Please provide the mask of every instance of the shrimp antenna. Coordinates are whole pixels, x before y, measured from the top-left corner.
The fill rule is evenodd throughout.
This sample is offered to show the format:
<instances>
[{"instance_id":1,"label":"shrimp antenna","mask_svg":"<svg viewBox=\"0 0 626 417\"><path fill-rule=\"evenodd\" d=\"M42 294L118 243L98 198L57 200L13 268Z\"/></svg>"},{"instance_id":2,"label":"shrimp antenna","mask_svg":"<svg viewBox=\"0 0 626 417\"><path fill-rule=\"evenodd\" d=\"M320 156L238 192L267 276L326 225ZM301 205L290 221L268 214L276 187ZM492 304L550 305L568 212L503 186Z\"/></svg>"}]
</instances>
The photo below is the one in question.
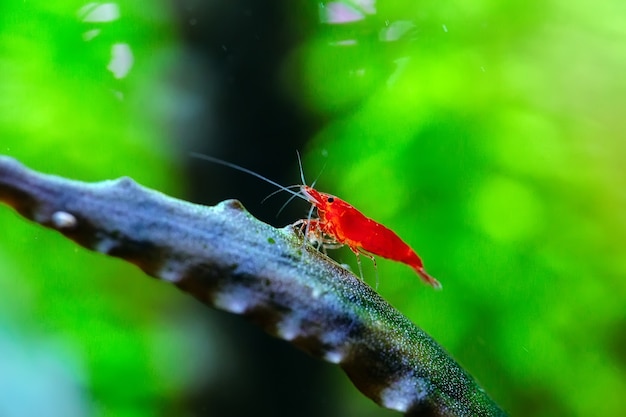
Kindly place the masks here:
<instances>
[{"instance_id":1,"label":"shrimp antenna","mask_svg":"<svg viewBox=\"0 0 626 417\"><path fill-rule=\"evenodd\" d=\"M287 201L281 206L276 215L277 218L280 214L286 207L296 196L297 195L291 195ZM268 199L278 193L283 191L282 188L271 193L262 200L261 203L263 203ZM286 188L299 188L302 186L300 185L289 185L291 186L286 186ZM300 195L299 193L298 196Z\"/></svg>"},{"instance_id":2,"label":"shrimp antenna","mask_svg":"<svg viewBox=\"0 0 626 417\"><path fill-rule=\"evenodd\" d=\"M299 197L306 201L308 201L305 197L300 194L265 177L253 171L232 163L216 158L202 154L194 152L190 152L190 156L228 167L254 176L291 194L295 197Z\"/></svg>"},{"instance_id":3,"label":"shrimp antenna","mask_svg":"<svg viewBox=\"0 0 626 417\"><path fill-rule=\"evenodd\" d=\"M300 173L302 184L303 185L307 185L304 175L303 170L302 162L301 157L299 151L296 150L296 151Z\"/></svg>"},{"instance_id":4,"label":"shrimp antenna","mask_svg":"<svg viewBox=\"0 0 626 417\"><path fill-rule=\"evenodd\" d=\"M278 211L276 215L277 218L280 214L286 207L296 196L297 195L291 195L288 200L284 203ZM299 194L298 195L299 197Z\"/></svg>"},{"instance_id":5,"label":"shrimp antenna","mask_svg":"<svg viewBox=\"0 0 626 417\"><path fill-rule=\"evenodd\" d=\"M270 193L270 194L263 198L264 199L260 202L263 203L270 198L275 195L279 193L284 191L283 189L279 189ZM302 187L298 184L299 185L292 185L284 187L290 189L294 188L298 188ZM295 197L292 195L289 200L290 201Z\"/></svg>"},{"instance_id":6,"label":"shrimp antenna","mask_svg":"<svg viewBox=\"0 0 626 417\"><path fill-rule=\"evenodd\" d=\"M321 169L319 173L311 185L312 188L314 188L316 184L327 165L327 162L325 162Z\"/></svg>"},{"instance_id":7,"label":"shrimp antenna","mask_svg":"<svg viewBox=\"0 0 626 417\"><path fill-rule=\"evenodd\" d=\"M298 151L296 150L297 157L299 166L302 185L306 185L306 181L304 177L303 168L301 157ZM314 187L321 175L326 166L327 162L325 162L322 168L316 178L310 186L310 187Z\"/></svg>"}]
</instances>

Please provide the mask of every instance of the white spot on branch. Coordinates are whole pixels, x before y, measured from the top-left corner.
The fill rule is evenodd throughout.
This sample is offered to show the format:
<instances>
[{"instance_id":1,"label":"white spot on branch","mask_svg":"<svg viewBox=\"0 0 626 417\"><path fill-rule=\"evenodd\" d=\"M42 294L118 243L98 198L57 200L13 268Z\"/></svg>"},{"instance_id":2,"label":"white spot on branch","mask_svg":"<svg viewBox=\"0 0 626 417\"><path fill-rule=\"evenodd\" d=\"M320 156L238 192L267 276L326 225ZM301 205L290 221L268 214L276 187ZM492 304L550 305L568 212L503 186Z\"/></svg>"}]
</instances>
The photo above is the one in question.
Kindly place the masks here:
<instances>
[{"instance_id":1,"label":"white spot on branch","mask_svg":"<svg viewBox=\"0 0 626 417\"><path fill-rule=\"evenodd\" d=\"M171 261L166 263L162 269L155 274L163 280L171 283L175 283L180 281L182 277L181 271L183 267L179 263L175 263Z\"/></svg>"},{"instance_id":2,"label":"white spot on branch","mask_svg":"<svg viewBox=\"0 0 626 417\"><path fill-rule=\"evenodd\" d=\"M341 352L337 351L329 351L324 354L324 358L327 362L335 364L338 364L342 362L345 355Z\"/></svg>"},{"instance_id":3,"label":"white spot on branch","mask_svg":"<svg viewBox=\"0 0 626 417\"><path fill-rule=\"evenodd\" d=\"M71 214L67 212L63 211L58 211L54 213L51 218L52 223L56 229L70 229L74 228L77 224L77 219Z\"/></svg>"},{"instance_id":4,"label":"white spot on branch","mask_svg":"<svg viewBox=\"0 0 626 417\"><path fill-rule=\"evenodd\" d=\"M241 291L241 289L232 288L222 292L214 293L213 303L215 307L231 313L240 314L244 313L249 307L251 305L249 292L245 291Z\"/></svg>"},{"instance_id":5,"label":"white spot on branch","mask_svg":"<svg viewBox=\"0 0 626 417\"><path fill-rule=\"evenodd\" d=\"M294 314L286 316L285 319L278 323L277 328L277 335L285 340L290 341L294 340L301 332L301 321L300 317L298 317Z\"/></svg>"},{"instance_id":6,"label":"white spot on branch","mask_svg":"<svg viewBox=\"0 0 626 417\"><path fill-rule=\"evenodd\" d=\"M402 377L381 392L380 397L381 403L384 407L402 412L406 412L411 406L424 400L427 394L427 382L413 375Z\"/></svg>"}]
</instances>

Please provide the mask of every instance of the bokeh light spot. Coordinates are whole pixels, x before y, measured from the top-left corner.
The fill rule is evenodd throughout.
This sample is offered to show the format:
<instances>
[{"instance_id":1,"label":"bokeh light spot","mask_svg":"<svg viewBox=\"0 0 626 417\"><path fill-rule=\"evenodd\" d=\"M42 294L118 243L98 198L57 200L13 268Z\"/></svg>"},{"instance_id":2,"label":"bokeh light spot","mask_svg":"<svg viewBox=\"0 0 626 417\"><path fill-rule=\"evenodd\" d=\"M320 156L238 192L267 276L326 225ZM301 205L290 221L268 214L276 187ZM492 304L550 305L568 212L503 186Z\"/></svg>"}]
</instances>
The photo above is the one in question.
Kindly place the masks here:
<instances>
[{"instance_id":1,"label":"bokeh light spot","mask_svg":"<svg viewBox=\"0 0 626 417\"><path fill-rule=\"evenodd\" d=\"M495 240L505 242L512 242L525 240L536 234L540 226L542 207L538 197L525 185L512 179L503 177L498 177L486 181L478 192L474 201L473 211L476 223L483 232Z\"/></svg>"}]
</instances>

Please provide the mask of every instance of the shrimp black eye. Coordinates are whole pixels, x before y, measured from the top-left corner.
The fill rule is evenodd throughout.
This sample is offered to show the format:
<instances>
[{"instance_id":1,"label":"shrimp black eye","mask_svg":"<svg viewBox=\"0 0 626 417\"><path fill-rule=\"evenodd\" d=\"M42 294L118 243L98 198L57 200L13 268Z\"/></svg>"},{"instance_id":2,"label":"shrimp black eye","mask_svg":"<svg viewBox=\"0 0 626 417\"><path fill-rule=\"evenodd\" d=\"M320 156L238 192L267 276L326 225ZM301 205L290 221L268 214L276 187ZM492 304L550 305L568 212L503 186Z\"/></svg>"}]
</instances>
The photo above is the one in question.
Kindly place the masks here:
<instances>
[{"instance_id":1,"label":"shrimp black eye","mask_svg":"<svg viewBox=\"0 0 626 417\"><path fill-rule=\"evenodd\" d=\"M328 203L333 203L334 201L334 197L328 197L327 200Z\"/></svg>"}]
</instances>

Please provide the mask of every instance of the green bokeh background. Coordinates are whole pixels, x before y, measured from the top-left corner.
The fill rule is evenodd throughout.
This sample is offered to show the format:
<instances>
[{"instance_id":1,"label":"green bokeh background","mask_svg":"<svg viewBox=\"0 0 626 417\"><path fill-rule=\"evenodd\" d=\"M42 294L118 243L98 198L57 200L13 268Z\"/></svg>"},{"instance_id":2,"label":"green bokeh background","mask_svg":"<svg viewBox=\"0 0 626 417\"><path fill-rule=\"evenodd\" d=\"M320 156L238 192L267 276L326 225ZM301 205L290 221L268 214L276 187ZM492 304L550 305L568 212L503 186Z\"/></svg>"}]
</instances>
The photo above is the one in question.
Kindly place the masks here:
<instances>
[{"instance_id":1,"label":"green bokeh background","mask_svg":"<svg viewBox=\"0 0 626 417\"><path fill-rule=\"evenodd\" d=\"M278 61L279 70L266 82L268 91L277 91L315 126L305 146L287 138L235 138L237 162L260 158L291 173L285 184L297 182L296 160L273 158L300 147L309 180L321 172L317 187L347 200L368 215L394 229L421 254L429 272L441 281L445 290L437 293L422 285L408 267L379 259L379 293L439 341L512 416L626 415L626 179L625 156L626 39L624 2L499 2L484 1L419 4L411 1L284 4L281 12L291 18L283 35L296 39ZM128 1L114 3L54 2L4 2L0 8L0 151L38 170L90 182L127 175L145 185L185 199L193 185L188 150L222 150L224 138L197 128L212 117L212 72L197 74L203 55L191 55L183 33L219 8L190 2L185 20L171 3ZM227 415L196 404L231 380L253 378L256 358L244 357L222 323L234 318L214 314L169 286L145 278L135 267L79 248L52 232L27 223L5 206L0 211L0 415L98 416ZM313 383L328 415L391 416L358 394L342 373L332 370ZM134 54L129 73L117 79L109 69L112 46L125 43ZM231 9L232 31L256 12L238 3L215 3ZM231 197L241 198L255 215L255 200L221 178ZM98 7L118 9L120 16L96 21L86 17ZM180 79L190 74L204 84L184 90ZM355 266L353 254L342 250L335 252L337 261ZM266 141L263 156L250 152L249 140ZM365 262L365 279L374 286L376 272ZM232 394L232 400L251 397L254 387ZM241 118L234 113L220 123L237 125ZM339 16L354 16L352 23L332 23ZM279 392L270 402L299 393Z\"/></svg>"}]
</instances>

